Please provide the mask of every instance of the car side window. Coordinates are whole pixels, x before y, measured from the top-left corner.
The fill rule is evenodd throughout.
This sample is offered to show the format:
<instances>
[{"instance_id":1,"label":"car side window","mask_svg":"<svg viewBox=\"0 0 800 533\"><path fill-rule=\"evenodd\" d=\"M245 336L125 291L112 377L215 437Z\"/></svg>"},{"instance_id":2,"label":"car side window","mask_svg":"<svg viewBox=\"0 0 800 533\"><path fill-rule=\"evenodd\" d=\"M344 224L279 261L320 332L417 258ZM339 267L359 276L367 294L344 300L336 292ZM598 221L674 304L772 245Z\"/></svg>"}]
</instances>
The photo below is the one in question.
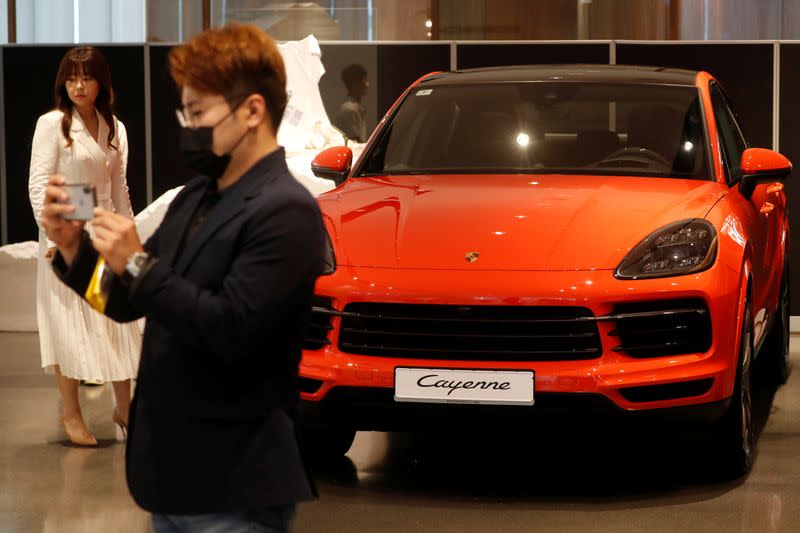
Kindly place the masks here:
<instances>
[{"instance_id":1,"label":"car side window","mask_svg":"<svg viewBox=\"0 0 800 533\"><path fill-rule=\"evenodd\" d=\"M741 177L741 155L747 148L747 144L742 134L734 115L729 106L723 92L716 84L712 84L710 90L712 105L718 131L719 140L721 144L724 165L728 184L731 185L738 182Z\"/></svg>"}]
</instances>

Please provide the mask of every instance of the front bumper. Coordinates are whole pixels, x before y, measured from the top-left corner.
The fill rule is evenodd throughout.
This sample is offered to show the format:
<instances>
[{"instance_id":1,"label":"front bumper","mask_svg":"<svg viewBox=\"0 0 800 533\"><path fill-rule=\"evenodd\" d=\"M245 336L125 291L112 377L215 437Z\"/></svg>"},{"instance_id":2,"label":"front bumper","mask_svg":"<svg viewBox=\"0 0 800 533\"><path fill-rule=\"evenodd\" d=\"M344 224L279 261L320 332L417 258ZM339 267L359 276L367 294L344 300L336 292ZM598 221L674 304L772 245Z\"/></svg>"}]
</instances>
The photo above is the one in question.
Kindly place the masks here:
<instances>
[{"instance_id":1,"label":"front bumper","mask_svg":"<svg viewBox=\"0 0 800 533\"><path fill-rule=\"evenodd\" d=\"M613 350L621 344L612 321L597 322L602 352L598 357L585 360L498 361L490 359L469 361L359 355L344 352L339 347L340 317L332 317L328 345L314 350L304 350L300 370L303 386L301 408L325 408L328 417L339 412L378 409L372 421L379 419L379 413L454 411L478 412L475 406L423 406L415 404L393 404L394 369L399 366L414 366L427 368L514 369L534 370L536 403L530 408L487 407L494 414L522 409L544 411L551 402L564 403L570 411L586 411L588 404L610 407L610 411L654 411L687 406L724 406L731 395L737 362L741 283L738 273L719 262L706 272L685 276L651 280L616 280L612 271L539 272L431 271L350 267L340 266L335 275L319 278L315 294L331 298L334 309L342 310L349 303L370 302L476 306L579 306L589 309L596 317L609 316L619 304L684 299L701 299L710 314L712 335L709 349L703 352L657 357L633 357L628 353ZM340 401L343 392L348 401ZM720 409L712 408L714 417Z\"/></svg>"},{"instance_id":2,"label":"front bumper","mask_svg":"<svg viewBox=\"0 0 800 533\"><path fill-rule=\"evenodd\" d=\"M686 429L701 427L722 417L730 404L730 399L692 405L632 411L621 409L606 397L598 394L541 393L533 407L415 403L394 402L392 389L371 387L335 387L321 401L301 400L298 406L299 419L308 427L325 426L345 427L368 431L404 431L479 428L486 429L523 428L541 424L545 425L571 423L577 428L598 423L605 424L617 423L626 425L637 424Z\"/></svg>"}]
</instances>

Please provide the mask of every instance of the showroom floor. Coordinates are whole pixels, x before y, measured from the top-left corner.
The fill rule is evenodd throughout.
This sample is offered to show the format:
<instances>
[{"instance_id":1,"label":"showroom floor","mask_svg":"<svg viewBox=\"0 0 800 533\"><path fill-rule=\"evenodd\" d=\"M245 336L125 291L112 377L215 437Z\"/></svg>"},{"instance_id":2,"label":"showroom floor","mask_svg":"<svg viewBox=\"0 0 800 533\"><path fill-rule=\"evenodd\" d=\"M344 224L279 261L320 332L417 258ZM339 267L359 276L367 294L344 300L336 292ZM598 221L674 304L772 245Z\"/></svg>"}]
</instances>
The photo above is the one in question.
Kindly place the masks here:
<instances>
[{"instance_id":1,"label":"showroom floor","mask_svg":"<svg viewBox=\"0 0 800 533\"><path fill-rule=\"evenodd\" d=\"M762 390L756 397L756 415L764 426L759 442L759 453L752 471L744 481L723 484L704 474L703 441L607 430L601 423L588 429L548 424L528 435L489 433L476 426L457 433L400 434L360 433L346 458L314 467L321 499L299 507L294 532L627 532L755 532L800 531L800 374L797 370L784 388ZM123 445L111 421L112 395L111 387L80 388L86 417L100 442L97 449L68 448L58 422L60 402L53 378L40 372L36 333L0 333L0 532L148 532L149 516L134 505L124 483ZM795 367L800 369L800 338L793 338Z\"/></svg>"}]
</instances>

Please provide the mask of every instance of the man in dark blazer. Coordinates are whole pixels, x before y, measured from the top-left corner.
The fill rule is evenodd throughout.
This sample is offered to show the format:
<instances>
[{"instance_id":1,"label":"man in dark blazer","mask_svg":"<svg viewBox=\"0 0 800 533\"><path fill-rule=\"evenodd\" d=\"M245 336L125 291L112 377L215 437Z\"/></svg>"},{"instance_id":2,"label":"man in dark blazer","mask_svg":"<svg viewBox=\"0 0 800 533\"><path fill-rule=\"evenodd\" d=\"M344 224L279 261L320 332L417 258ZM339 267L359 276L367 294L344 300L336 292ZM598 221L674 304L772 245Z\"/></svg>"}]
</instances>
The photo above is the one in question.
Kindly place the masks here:
<instances>
[{"instance_id":1,"label":"man in dark blazer","mask_svg":"<svg viewBox=\"0 0 800 533\"><path fill-rule=\"evenodd\" d=\"M98 208L92 223L95 237L91 239L81 223L62 218L72 210L59 176L50 177L42 220L49 237L59 247L53 265L60 278L106 315L121 322L147 317L136 390L131 408L126 458L128 484L136 503L153 513L154 531L205 531L220 526L236 531L286 531L297 502L315 497L298 450L292 418L298 396L297 373L305 324L309 316L314 283L324 266L324 230L316 201L290 174L275 136L286 104L284 65L273 40L253 26L233 25L204 32L170 53L171 72L182 93L181 148L189 164L205 175L189 181L171 204L160 227L142 247L132 221Z\"/></svg>"}]
</instances>

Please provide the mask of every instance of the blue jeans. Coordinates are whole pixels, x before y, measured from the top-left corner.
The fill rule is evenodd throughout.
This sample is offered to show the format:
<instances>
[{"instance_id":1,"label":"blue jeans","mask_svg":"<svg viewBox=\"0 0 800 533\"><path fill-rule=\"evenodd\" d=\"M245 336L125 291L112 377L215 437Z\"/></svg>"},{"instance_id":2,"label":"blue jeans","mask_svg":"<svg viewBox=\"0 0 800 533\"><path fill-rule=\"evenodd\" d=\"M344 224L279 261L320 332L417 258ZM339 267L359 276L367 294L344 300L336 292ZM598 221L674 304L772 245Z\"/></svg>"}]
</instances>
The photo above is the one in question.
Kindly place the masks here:
<instances>
[{"instance_id":1,"label":"blue jeans","mask_svg":"<svg viewBox=\"0 0 800 533\"><path fill-rule=\"evenodd\" d=\"M176 515L152 514L153 533L287 533L294 514L295 505L288 506L272 508L258 513L222 513L191 515Z\"/></svg>"}]
</instances>

